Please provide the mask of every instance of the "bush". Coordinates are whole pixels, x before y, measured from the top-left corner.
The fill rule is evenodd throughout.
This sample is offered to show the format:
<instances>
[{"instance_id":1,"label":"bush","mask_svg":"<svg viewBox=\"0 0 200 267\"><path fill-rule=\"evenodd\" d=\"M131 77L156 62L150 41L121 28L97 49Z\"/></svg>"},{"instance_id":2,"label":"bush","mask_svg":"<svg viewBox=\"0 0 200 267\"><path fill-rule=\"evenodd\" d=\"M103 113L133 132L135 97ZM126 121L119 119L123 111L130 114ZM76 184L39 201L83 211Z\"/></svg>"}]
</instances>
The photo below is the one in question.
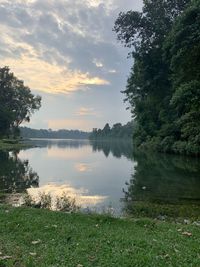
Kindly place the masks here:
<instances>
[{"instance_id":1,"label":"bush","mask_svg":"<svg viewBox=\"0 0 200 267\"><path fill-rule=\"evenodd\" d=\"M27 193L24 195L23 200L24 206L36 208L46 209L53 210L53 209L58 211L69 212L77 212L80 208L76 203L75 199L70 197L63 193L63 194L61 197L57 196L58 197L54 197L49 193L44 193L44 192L40 194L39 195L35 200L30 194Z\"/></svg>"}]
</instances>

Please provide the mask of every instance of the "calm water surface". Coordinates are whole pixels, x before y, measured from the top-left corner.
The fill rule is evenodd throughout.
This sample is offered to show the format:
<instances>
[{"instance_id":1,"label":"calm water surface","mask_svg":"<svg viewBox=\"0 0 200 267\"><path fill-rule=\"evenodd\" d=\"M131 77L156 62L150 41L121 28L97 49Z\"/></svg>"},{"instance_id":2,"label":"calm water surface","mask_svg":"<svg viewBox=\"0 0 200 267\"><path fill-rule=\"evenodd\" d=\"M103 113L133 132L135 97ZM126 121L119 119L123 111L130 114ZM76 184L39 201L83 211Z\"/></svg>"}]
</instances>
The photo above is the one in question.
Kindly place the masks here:
<instances>
[{"instance_id":1,"label":"calm water surface","mask_svg":"<svg viewBox=\"0 0 200 267\"><path fill-rule=\"evenodd\" d=\"M41 192L48 192L55 195L60 195L64 192L68 195L76 198L78 204L84 208L88 207L98 211L102 211L111 206L117 214L121 213L124 207L135 201L142 201L153 202L157 201L165 203L200 203L200 164L199 160L185 157L155 154L140 153L132 149L131 143L127 142L92 142L85 140L33 140L34 148L8 153L0 151L0 197L3 199L13 192L20 193L28 189L31 194L38 194L38 190Z\"/></svg>"}]
</instances>

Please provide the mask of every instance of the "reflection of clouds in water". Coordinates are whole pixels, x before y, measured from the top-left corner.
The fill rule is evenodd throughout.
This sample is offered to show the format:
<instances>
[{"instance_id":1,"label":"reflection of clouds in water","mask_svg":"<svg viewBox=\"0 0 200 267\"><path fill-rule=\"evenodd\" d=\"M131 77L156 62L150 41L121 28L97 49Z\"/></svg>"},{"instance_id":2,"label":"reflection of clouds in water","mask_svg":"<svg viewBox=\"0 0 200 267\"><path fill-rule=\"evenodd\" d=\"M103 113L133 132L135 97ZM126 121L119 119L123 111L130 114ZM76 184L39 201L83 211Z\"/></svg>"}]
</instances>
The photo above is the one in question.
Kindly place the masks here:
<instances>
[{"instance_id":1,"label":"reflection of clouds in water","mask_svg":"<svg viewBox=\"0 0 200 267\"><path fill-rule=\"evenodd\" d=\"M63 194L76 200L76 204L82 207L83 208L96 205L101 203L109 197L105 196L93 195L94 196L87 195L89 191L83 188L77 189L69 185L63 185L49 184L43 186L39 188L30 188L27 190L29 195L35 200L37 201L43 193L48 194L49 194L53 197L51 198L56 200L57 197L62 197Z\"/></svg>"},{"instance_id":2,"label":"reflection of clouds in water","mask_svg":"<svg viewBox=\"0 0 200 267\"><path fill-rule=\"evenodd\" d=\"M75 169L79 172L88 172L92 171L92 167L91 164L82 163L78 163L76 164L75 165Z\"/></svg>"},{"instance_id":3,"label":"reflection of clouds in water","mask_svg":"<svg viewBox=\"0 0 200 267\"><path fill-rule=\"evenodd\" d=\"M80 158L84 158L84 156L90 154L92 150L91 147L85 147L80 150L79 151L70 149L67 152L67 149L58 148L54 147L55 148L48 149L47 152L47 157L51 158L62 159L68 159L75 160Z\"/></svg>"}]
</instances>

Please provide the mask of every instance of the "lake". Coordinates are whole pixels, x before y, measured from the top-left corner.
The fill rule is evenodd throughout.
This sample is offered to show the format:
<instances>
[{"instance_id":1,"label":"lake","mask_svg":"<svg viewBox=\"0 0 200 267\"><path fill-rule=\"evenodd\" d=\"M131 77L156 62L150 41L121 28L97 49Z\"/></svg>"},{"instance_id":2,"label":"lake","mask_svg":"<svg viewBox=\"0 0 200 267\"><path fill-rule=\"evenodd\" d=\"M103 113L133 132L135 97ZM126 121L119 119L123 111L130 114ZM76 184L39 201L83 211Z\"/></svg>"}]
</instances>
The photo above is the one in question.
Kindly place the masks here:
<instances>
[{"instance_id":1,"label":"lake","mask_svg":"<svg viewBox=\"0 0 200 267\"><path fill-rule=\"evenodd\" d=\"M13 152L6 152L0 151L0 197L2 201L13 192L18 193L23 193L27 188L29 193L36 196L39 192L43 192L60 196L64 193L76 199L77 203L85 210L88 208L97 212L104 212L111 209L114 214L122 214L124 209L138 201L178 204L183 203L195 204L200 203L200 160L187 157L140 152L133 149L131 142L112 141L114 142L102 141L76 140L55 140L40 139L30 141L36 147Z\"/></svg>"}]
</instances>

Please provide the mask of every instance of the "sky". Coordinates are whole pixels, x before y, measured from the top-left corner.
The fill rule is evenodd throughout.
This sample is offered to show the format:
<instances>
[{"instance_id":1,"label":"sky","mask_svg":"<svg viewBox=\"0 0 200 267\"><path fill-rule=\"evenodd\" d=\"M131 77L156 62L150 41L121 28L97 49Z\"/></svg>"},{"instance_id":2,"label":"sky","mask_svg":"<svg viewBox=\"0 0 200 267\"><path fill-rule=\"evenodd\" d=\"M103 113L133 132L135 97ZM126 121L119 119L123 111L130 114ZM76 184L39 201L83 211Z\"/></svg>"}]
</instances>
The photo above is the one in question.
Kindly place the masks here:
<instances>
[{"instance_id":1,"label":"sky","mask_svg":"<svg viewBox=\"0 0 200 267\"><path fill-rule=\"evenodd\" d=\"M129 51L117 41L116 35L112 30L116 19L120 11L141 10L143 0L0 0L0 57L1 67L8 65L17 78L24 80L25 85L29 86L33 94L42 96L42 108L32 116L30 123L24 126L38 129L43 128L50 129L78 129L91 132L92 128L102 128L108 122L111 126L115 123L120 122L124 124L132 119L129 111L125 110L127 105L123 101L124 96L121 92L125 87L132 63L132 59L126 59Z\"/></svg>"}]
</instances>

